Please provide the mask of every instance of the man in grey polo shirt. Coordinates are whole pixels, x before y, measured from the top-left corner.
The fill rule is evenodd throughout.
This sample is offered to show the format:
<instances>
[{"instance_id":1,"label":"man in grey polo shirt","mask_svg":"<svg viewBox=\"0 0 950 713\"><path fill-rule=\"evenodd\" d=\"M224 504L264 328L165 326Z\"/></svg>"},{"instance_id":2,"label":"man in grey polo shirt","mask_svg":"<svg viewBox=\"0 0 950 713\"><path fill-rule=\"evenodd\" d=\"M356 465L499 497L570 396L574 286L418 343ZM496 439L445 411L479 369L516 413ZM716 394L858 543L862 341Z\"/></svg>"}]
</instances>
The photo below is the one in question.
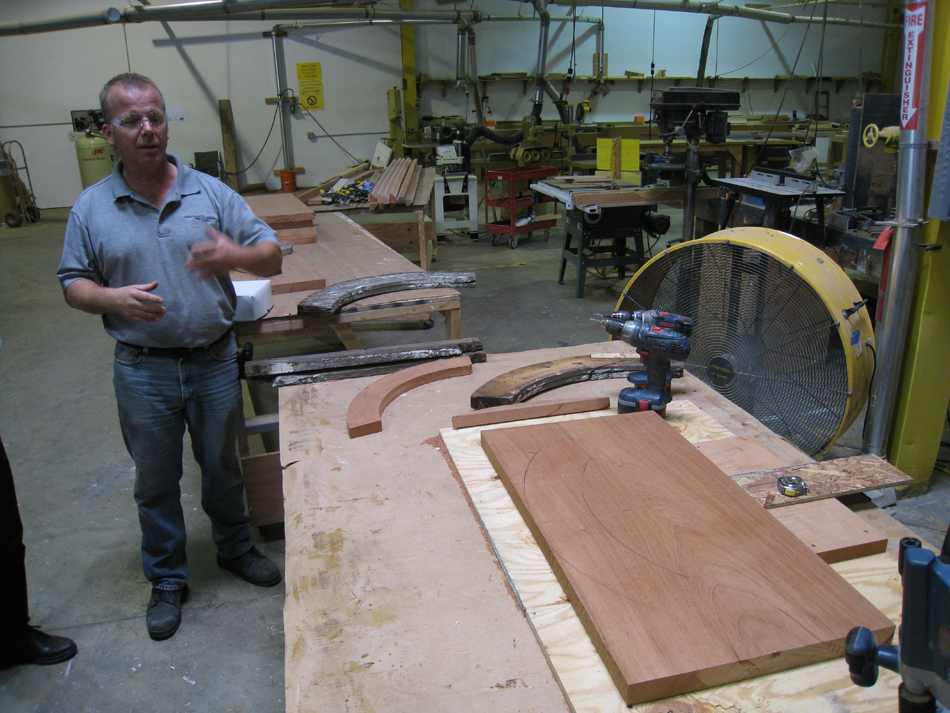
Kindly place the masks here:
<instances>
[{"instance_id":1,"label":"man in grey polo shirt","mask_svg":"<svg viewBox=\"0 0 950 713\"><path fill-rule=\"evenodd\" d=\"M122 74L109 81L99 95L104 117L103 134L120 157L111 175L83 192L69 215L59 276L69 306L101 316L105 329L115 339L114 384L123 438L136 466L134 493L142 531L142 564L153 589L145 616L149 635L156 640L171 638L181 622L181 603L187 592L186 534L180 498L184 430L189 428L194 456L202 472L202 507L210 518L218 565L259 586L274 586L282 580L278 568L251 543L249 522L244 505L244 484L236 448L236 433L243 411L234 340L229 336L236 300L228 272L236 267L263 277L280 269L281 253L274 232L251 212L245 201L218 180L188 168L166 150L169 133L163 97L152 81L138 74Z\"/></svg>"}]
</instances>

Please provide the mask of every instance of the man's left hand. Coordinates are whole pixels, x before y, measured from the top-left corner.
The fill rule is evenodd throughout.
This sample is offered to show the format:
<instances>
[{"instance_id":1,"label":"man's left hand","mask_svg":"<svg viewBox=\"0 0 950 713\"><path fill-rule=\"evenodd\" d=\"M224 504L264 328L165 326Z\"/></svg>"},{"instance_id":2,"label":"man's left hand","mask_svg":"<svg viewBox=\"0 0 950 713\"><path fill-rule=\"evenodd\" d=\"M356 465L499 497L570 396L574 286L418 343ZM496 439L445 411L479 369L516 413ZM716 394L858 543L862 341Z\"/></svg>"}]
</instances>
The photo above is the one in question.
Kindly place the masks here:
<instances>
[{"instance_id":1,"label":"man's left hand","mask_svg":"<svg viewBox=\"0 0 950 713\"><path fill-rule=\"evenodd\" d=\"M210 240L196 244L190 249L190 257L186 264L188 270L197 272L202 279L228 272L240 264L240 247L227 235L208 224L204 229Z\"/></svg>"}]
</instances>

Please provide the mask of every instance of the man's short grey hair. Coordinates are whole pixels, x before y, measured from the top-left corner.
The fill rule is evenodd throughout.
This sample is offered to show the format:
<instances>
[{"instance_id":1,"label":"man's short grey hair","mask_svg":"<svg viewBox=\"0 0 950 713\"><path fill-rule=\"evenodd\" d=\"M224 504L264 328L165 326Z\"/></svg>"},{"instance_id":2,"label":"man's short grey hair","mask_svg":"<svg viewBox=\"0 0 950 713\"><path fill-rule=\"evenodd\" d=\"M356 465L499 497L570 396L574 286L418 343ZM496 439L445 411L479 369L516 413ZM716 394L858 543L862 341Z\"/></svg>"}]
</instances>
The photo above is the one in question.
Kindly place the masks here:
<instances>
[{"instance_id":1,"label":"man's short grey hair","mask_svg":"<svg viewBox=\"0 0 950 713\"><path fill-rule=\"evenodd\" d=\"M161 99L163 113L165 110L165 105L163 95L154 82L149 78L137 73L123 73L114 77L107 82L101 91L99 96L100 104L104 119L107 123L111 121L113 117L108 104L108 96L112 87L118 85L128 89L136 89L141 90L151 86L158 94Z\"/></svg>"}]
</instances>

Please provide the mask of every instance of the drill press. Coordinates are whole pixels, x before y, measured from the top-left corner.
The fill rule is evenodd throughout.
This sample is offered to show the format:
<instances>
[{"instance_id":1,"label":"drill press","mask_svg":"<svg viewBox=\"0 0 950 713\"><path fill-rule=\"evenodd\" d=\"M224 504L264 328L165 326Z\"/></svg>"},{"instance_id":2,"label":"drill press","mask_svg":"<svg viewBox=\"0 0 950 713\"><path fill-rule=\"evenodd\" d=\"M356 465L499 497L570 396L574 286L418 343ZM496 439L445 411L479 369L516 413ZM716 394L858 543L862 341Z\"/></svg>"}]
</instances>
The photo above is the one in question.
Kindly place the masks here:
<instances>
[{"instance_id":1,"label":"drill press","mask_svg":"<svg viewBox=\"0 0 950 713\"><path fill-rule=\"evenodd\" d=\"M629 311L614 312L610 315L599 315L594 318L609 334L636 348L646 371L629 374L628 379L634 386L621 390L618 400L618 413L652 410L665 416L666 406L672 399L671 392L672 373L670 367L672 359L684 360L690 352L689 336L692 332L693 320L687 316L655 310Z\"/></svg>"}]
</instances>

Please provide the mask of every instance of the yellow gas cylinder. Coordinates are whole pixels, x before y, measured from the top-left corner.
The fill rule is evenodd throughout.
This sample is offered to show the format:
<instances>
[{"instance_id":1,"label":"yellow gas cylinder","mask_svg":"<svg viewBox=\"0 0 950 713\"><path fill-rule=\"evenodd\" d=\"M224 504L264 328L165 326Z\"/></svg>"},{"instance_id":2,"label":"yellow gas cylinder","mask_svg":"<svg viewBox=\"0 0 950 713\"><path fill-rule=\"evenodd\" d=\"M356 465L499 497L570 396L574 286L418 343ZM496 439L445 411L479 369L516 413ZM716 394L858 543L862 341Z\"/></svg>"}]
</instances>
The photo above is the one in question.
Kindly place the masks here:
<instances>
[{"instance_id":1,"label":"yellow gas cylinder","mask_svg":"<svg viewBox=\"0 0 950 713\"><path fill-rule=\"evenodd\" d=\"M101 136L87 133L76 140L76 149L83 190L101 180L111 173L115 160L115 156L112 146Z\"/></svg>"}]
</instances>

